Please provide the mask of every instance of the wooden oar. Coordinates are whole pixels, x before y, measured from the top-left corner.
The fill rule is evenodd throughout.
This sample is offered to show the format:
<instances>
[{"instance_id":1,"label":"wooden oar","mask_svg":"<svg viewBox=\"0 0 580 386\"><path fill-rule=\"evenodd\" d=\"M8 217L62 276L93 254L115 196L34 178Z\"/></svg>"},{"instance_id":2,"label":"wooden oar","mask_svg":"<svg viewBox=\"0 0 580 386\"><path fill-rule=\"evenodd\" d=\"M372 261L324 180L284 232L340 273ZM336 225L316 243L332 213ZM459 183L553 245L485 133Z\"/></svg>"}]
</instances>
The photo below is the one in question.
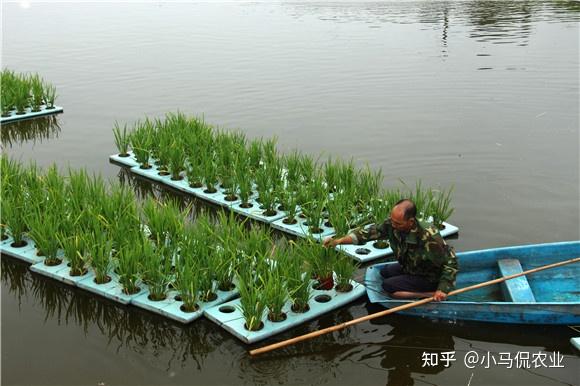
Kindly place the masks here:
<instances>
[{"instance_id":1,"label":"wooden oar","mask_svg":"<svg viewBox=\"0 0 580 386\"><path fill-rule=\"evenodd\" d=\"M254 356L263 353L284 347L328 333L341 330L352 325L400 311L416 307L434 301L433 297L427 298L375 313L333 326L306 334L280 342L249 351L250 355ZM496 279L448 292L448 296L452 296L498 283L532 273L573 263L580 262L580 256L572 259L539 267L515 274Z\"/></svg>"}]
</instances>

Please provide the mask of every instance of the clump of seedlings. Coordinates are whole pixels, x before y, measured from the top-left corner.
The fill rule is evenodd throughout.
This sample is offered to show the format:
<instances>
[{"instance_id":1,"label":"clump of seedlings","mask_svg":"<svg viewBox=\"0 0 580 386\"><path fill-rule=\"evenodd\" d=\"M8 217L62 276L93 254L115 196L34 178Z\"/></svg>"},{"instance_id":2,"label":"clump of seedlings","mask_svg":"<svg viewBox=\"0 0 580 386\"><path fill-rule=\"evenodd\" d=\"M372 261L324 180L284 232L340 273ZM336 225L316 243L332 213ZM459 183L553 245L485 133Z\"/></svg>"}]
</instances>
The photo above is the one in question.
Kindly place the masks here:
<instances>
[{"instance_id":1,"label":"clump of seedlings","mask_svg":"<svg viewBox=\"0 0 580 386\"><path fill-rule=\"evenodd\" d=\"M130 295L140 292L139 282L141 277L142 259L153 254L153 247L147 238L141 233L136 234L134 233L128 237L126 241L119 249L116 254L116 265L115 272L117 273L119 282L122 286L123 293Z\"/></svg>"},{"instance_id":2,"label":"clump of seedlings","mask_svg":"<svg viewBox=\"0 0 580 386\"><path fill-rule=\"evenodd\" d=\"M287 260L285 271L288 294L292 303L291 310L296 313L304 313L310 310L309 302L312 296L311 279L311 272L304 263L305 261L300 253L292 258Z\"/></svg>"},{"instance_id":3,"label":"clump of seedlings","mask_svg":"<svg viewBox=\"0 0 580 386\"><path fill-rule=\"evenodd\" d=\"M431 215L433 219L433 224L440 230L445 228L444 222L454 213L454 209L451 205L451 196L454 188L452 185L448 190L442 189L437 191L436 197L432 200L432 204L431 208L432 212Z\"/></svg>"},{"instance_id":4,"label":"clump of seedlings","mask_svg":"<svg viewBox=\"0 0 580 386\"><path fill-rule=\"evenodd\" d=\"M249 266L241 266L237 276L238 286L240 294L240 311L241 311L245 321L244 327L250 331L257 331L263 328L264 325L262 321L267 307L264 298L262 285L255 277L253 272Z\"/></svg>"},{"instance_id":5,"label":"clump of seedlings","mask_svg":"<svg viewBox=\"0 0 580 386\"><path fill-rule=\"evenodd\" d=\"M180 308L182 312L190 313L199 310L200 280L199 272L200 270L200 262L195 255L196 248L195 243L199 242L194 237L188 237L183 240L181 247L181 252L179 256L176 260L175 269L176 273L174 285L179 294L177 299L183 302ZM192 232L188 232L188 236L192 236Z\"/></svg>"},{"instance_id":6,"label":"clump of seedlings","mask_svg":"<svg viewBox=\"0 0 580 386\"><path fill-rule=\"evenodd\" d=\"M4 193L2 199L2 221L6 226L10 235L13 239L11 246L16 248L26 247L27 243L24 238L27 227L25 216L27 212L27 205L28 201L26 195L26 172L19 167L9 170L3 170L3 187Z\"/></svg>"},{"instance_id":7,"label":"clump of seedlings","mask_svg":"<svg viewBox=\"0 0 580 386\"><path fill-rule=\"evenodd\" d=\"M113 132L116 146L118 150L120 157L128 157L129 155L128 150L129 152L130 137L126 123L122 129L116 121L113 128Z\"/></svg>"},{"instance_id":8,"label":"clump of seedlings","mask_svg":"<svg viewBox=\"0 0 580 386\"><path fill-rule=\"evenodd\" d=\"M152 301L161 301L167 298L168 285L172 282L172 263L175 252L175 248L171 245L163 245L161 246L157 246L154 251L148 249L143 256L144 282L147 284L149 292L148 299Z\"/></svg>"},{"instance_id":9,"label":"clump of seedlings","mask_svg":"<svg viewBox=\"0 0 580 386\"><path fill-rule=\"evenodd\" d=\"M84 242L87 248L87 252L89 256L90 265L94 272L95 276L94 282L98 284L104 284L111 281L110 273L112 266L111 254L112 248L112 243L106 231L106 227L102 223L100 218L101 217L94 213L89 213L87 221L89 225L88 228L88 232L84 234L85 238Z\"/></svg>"},{"instance_id":10,"label":"clump of seedlings","mask_svg":"<svg viewBox=\"0 0 580 386\"><path fill-rule=\"evenodd\" d=\"M306 219L305 225L307 226L310 233L315 234L323 233L322 226L324 217L324 213L328 199L328 192L324 182L320 175L315 175L310 184L302 187L303 190L301 196L302 202L300 202L302 213Z\"/></svg>"},{"instance_id":11,"label":"clump of seedlings","mask_svg":"<svg viewBox=\"0 0 580 386\"><path fill-rule=\"evenodd\" d=\"M297 242L298 252L309 265L312 276L317 282L314 288L321 290L331 290L334 286L333 271L338 253L334 248L327 248L309 238L298 243Z\"/></svg>"},{"instance_id":12,"label":"clump of seedlings","mask_svg":"<svg viewBox=\"0 0 580 386\"><path fill-rule=\"evenodd\" d=\"M335 261L334 266L334 271L336 275L336 284L335 289L339 292L349 292L354 288L350 282L352 278L354 273L358 268L358 264L353 263L352 259L347 256L342 255L338 255Z\"/></svg>"},{"instance_id":13,"label":"clump of seedlings","mask_svg":"<svg viewBox=\"0 0 580 386\"><path fill-rule=\"evenodd\" d=\"M86 237L78 234L70 234L74 231L68 225L64 227L69 229L63 230L57 235L60 245L64 252L64 256L67 260L70 268L69 273L70 276L83 276L88 272L87 265L88 264L85 243Z\"/></svg>"},{"instance_id":14,"label":"clump of seedlings","mask_svg":"<svg viewBox=\"0 0 580 386\"><path fill-rule=\"evenodd\" d=\"M281 279L285 276L285 267L287 267L289 258L289 251L285 248L277 248L272 257L271 263L269 267L261 277L263 288L263 294L264 302L268 310L268 320L275 322L280 322L286 320L287 316L282 310L288 299L288 295L286 281Z\"/></svg>"},{"instance_id":15,"label":"clump of seedlings","mask_svg":"<svg viewBox=\"0 0 580 386\"><path fill-rule=\"evenodd\" d=\"M137 122L129 135L129 141L137 162L139 163L141 169L151 169L150 161L152 156L152 146L154 142L153 134L154 130L152 123L147 118L143 123Z\"/></svg>"},{"instance_id":16,"label":"clump of seedlings","mask_svg":"<svg viewBox=\"0 0 580 386\"><path fill-rule=\"evenodd\" d=\"M1 78L0 82L2 86L0 90L1 112L3 117L9 117L14 110L16 110L16 114L21 115L25 114L28 107L34 112L41 111L43 106L48 109L54 108L54 104L56 97L56 91L55 87L46 82L37 74L26 75L17 73L7 69L1 71Z\"/></svg>"}]
</instances>

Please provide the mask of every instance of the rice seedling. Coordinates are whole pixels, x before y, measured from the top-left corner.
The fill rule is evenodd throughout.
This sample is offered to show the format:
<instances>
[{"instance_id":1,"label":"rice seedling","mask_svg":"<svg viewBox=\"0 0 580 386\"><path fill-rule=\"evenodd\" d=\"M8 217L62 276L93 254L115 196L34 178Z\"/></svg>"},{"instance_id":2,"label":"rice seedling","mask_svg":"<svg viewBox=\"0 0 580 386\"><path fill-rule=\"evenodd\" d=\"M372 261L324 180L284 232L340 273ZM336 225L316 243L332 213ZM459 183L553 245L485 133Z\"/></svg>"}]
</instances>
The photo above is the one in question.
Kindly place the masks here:
<instances>
[{"instance_id":1,"label":"rice seedling","mask_svg":"<svg viewBox=\"0 0 580 386\"><path fill-rule=\"evenodd\" d=\"M252 177L253 177L251 169L250 159L248 153L244 152L239 154L236 159L235 173L234 178L236 182L235 183L238 188L238 194L241 201L240 207L244 208L249 208L253 206L249 201L251 197L252 193Z\"/></svg>"},{"instance_id":2,"label":"rice seedling","mask_svg":"<svg viewBox=\"0 0 580 386\"><path fill-rule=\"evenodd\" d=\"M101 220L100 216L94 213L89 213L88 226L88 232L84 234L85 238L84 242L87 248L90 263L95 275L94 283L101 284L108 283L111 279L109 273L112 267L111 253L112 249L112 242L109 238L104 225Z\"/></svg>"},{"instance_id":3,"label":"rice seedling","mask_svg":"<svg viewBox=\"0 0 580 386\"><path fill-rule=\"evenodd\" d=\"M127 157L129 156L128 152L129 146L131 139L127 129L127 125L125 124L122 129L118 123L119 122L115 122L113 129L114 137L116 146L119 152L119 157Z\"/></svg>"},{"instance_id":4,"label":"rice seedling","mask_svg":"<svg viewBox=\"0 0 580 386\"><path fill-rule=\"evenodd\" d=\"M236 149L232 136L228 133L224 131L219 131L215 139L216 161L218 171L218 175L221 182L221 187L225 189L230 189L232 183L234 178L234 160Z\"/></svg>"},{"instance_id":5,"label":"rice seedling","mask_svg":"<svg viewBox=\"0 0 580 386\"><path fill-rule=\"evenodd\" d=\"M132 149L136 159L139 164L141 169L147 169L151 168L150 161L153 142L153 127L150 121L147 119L142 123L137 123L134 127L128 138Z\"/></svg>"},{"instance_id":6,"label":"rice seedling","mask_svg":"<svg viewBox=\"0 0 580 386\"><path fill-rule=\"evenodd\" d=\"M277 248L275 253L274 260L270 267L261 278L263 286L263 299L265 304L268 309L268 319L273 322L279 322L286 319L286 315L283 311L283 307L288 299L288 294L286 284L282 279L284 275L284 268L288 265L287 261L289 258L287 248Z\"/></svg>"},{"instance_id":7,"label":"rice seedling","mask_svg":"<svg viewBox=\"0 0 580 386\"><path fill-rule=\"evenodd\" d=\"M328 199L328 193L324 182L318 174L313 179L309 185L305 186L302 195L304 201L301 204L302 212L306 219L306 224L310 233L317 234L322 232L321 224L322 224L324 216L324 212Z\"/></svg>"},{"instance_id":8,"label":"rice seedling","mask_svg":"<svg viewBox=\"0 0 580 386\"><path fill-rule=\"evenodd\" d=\"M70 266L69 276L81 276L86 274L88 270L87 267L88 261L86 248L85 244L86 238L78 234L72 234L71 236L72 228L65 231L61 230L56 236L60 245L64 252L64 255Z\"/></svg>"},{"instance_id":9,"label":"rice seedling","mask_svg":"<svg viewBox=\"0 0 580 386\"><path fill-rule=\"evenodd\" d=\"M62 260L57 256L60 244L56 236L58 234L63 212L56 206L48 206L44 208L40 205L35 205L26 213L26 219L29 229L28 234L34 240L39 256L44 256L44 265L53 266L60 264Z\"/></svg>"},{"instance_id":10,"label":"rice seedling","mask_svg":"<svg viewBox=\"0 0 580 386\"><path fill-rule=\"evenodd\" d=\"M279 191L277 194L280 200L282 208L287 214L283 221L285 224L290 225L297 223L298 201L298 193L292 190L288 189L283 189L281 185Z\"/></svg>"},{"instance_id":11,"label":"rice seedling","mask_svg":"<svg viewBox=\"0 0 580 386\"><path fill-rule=\"evenodd\" d=\"M333 193L337 190L340 185L340 173L342 162L338 160L333 161L330 156L327 161L324 165L324 173L326 185L329 193Z\"/></svg>"},{"instance_id":12,"label":"rice seedling","mask_svg":"<svg viewBox=\"0 0 580 386\"><path fill-rule=\"evenodd\" d=\"M338 179L340 184L339 189L348 192L353 192L357 187L357 174L354 166L354 162L351 158L348 162L341 162L338 173L339 174Z\"/></svg>"},{"instance_id":13,"label":"rice seedling","mask_svg":"<svg viewBox=\"0 0 580 386\"><path fill-rule=\"evenodd\" d=\"M55 103L57 95L56 92L56 87L48 83L45 83L43 87L43 98L44 100L46 105L46 109L54 109L55 107Z\"/></svg>"},{"instance_id":14,"label":"rice seedling","mask_svg":"<svg viewBox=\"0 0 580 386\"><path fill-rule=\"evenodd\" d=\"M32 112L36 112L40 111L43 103L44 92L42 79L36 74L30 77L30 86L31 98L30 102L32 107Z\"/></svg>"},{"instance_id":15,"label":"rice seedling","mask_svg":"<svg viewBox=\"0 0 580 386\"><path fill-rule=\"evenodd\" d=\"M310 270L305 267L304 260L300 254L288 260L284 270L286 274L286 278L288 294L292 304L291 308L293 312L300 313L307 312L310 308L308 303L312 296L311 282L310 278L311 274Z\"/></svg>"},{"instance_id":16,"label":"rice seedling","mask_svg":"<svg viewBox=\"0 0 580 386\"><path fill-rule=\"evenodd\" d=\"M266 306L263 294L263 290L254 278L251 269L245 267L237 274L238 286L240 294L240 304L239 308L243 315L245 322L245 328L250 331L257 331L264 327L262 320L266 310Z\"/></svg>"},{"instance_id":17,"label":"rice seedling","mask_svg":"<svg viewBox=\"0 0 580 386\"><path fill-rule=\"evenodd\" d=\"M333 279L333 271L337 257L338 252L334 249L325 247L311 239L307 239L301 241L296 244L297 248L297 252L301 255L304 260L308 262L312 274L315 279L318 280L317 289L326 290L332 289L334 284Z\"/></svg>"},{"instance_id":18,"label":"rice seedling","mask_svg":"<svg viewBox=\"0 0 580 386\"><path fill-rule=\"evenodd\" d=\"M417 180L414 191L410 191L410 195L409 197L415 204L417 212L417 218L422 219L427 219L428 215L426 216L431 210L433 194L423 188L421 180ZM406 184L402 183L406 186Z\"/></svg>"},{"instance_id":19,"label":"rice seedling","mask_svg":"<svg viewBox=\"0 0 580 386\"><path fill-rule=\"evenodd\" d=\"M116 266L115 271L118 275L119 281L123 288L123 292L128 295L136 294L140 291L139 285L141 265L141 259L143 255L143 244L149 244L148 240L141 234L136 234L128 237L126 243L120 247L116 255Z\"/></svg>"},{"instance_id":20,"label":"rice seedling","mask_svg":"<svg viewBox=\"0 0 580 386\"><path fill-rule=\"evenodd\" d=\"M260 168L262 164L263 150L263 142L261 138L257 139L251 141L248 148L248 153L250 165L250 168L253 174Z\"/></svg>"},{"instance_id":21,"label":"rice seedling","mask_svg":"<svg viewBox=\"0 0 580 386\"><path fill-rule=\"evenodd\" d=\"M353 287L350 283L354 273L358 268L358 264L354 264L351 258L347 256L343 255L338 255L335 261L334 267L334 271L336 275L336 285L335 287L338 292L347 292L351 291Z\"/></svg>"},{"instance_id":22,"label":"rice seedling","mask_svg":"<svg viewBox=\"0 0 580 386\"><path fill-rule=\"evenodd\" d=\"M27 209L25 192L23 188L22 176L15 174L12 184L13 189L9 194L5 194L2 198L2 221L9 231L10 236L13 238L12 248L25 247L27 243L24 239L24 235L27 229L27 225L25 217L26 211Z\"/></svg>"},{"instance_id":23,"label":"rice seedling","mask_svg":"<svg viewBox=\"0 0 580 386\"><path fill-rule=\"evenodd\" d=\"M337 235L346 235L353 224L352 216L353 216L352 210L354 205L354 201L351 196L342 191L334 194L333 198L328 200L327 206L329 217L329 224L325 225L332 225Z\"/></svg>"},{"instance_id":24,"label":"rice seedling","mask_svg":"<svg viewBox=\"0 0 580 386\"><path fill-rule=\"evenodd\" d=\"M215 160L215 155L210 153L204 158L203 163L203 181L206 188L204 192L208 194L217 193L218 176L218 172L217 167Z\"/></svg>"},{"instance_id":25,"label":"rice seedling","mask_svg":"<svg viewBox=\"0 0 580 386\"><path fill-rule=\"evenodd\" d=\"M275 197L275 192L272 186L273 182L271 178L272 174L270 167L260 167L256 172L255 179L256 177L256 188L258 192L258 200L261 205L261 209L264 209L263 214L266 216L272 216L276 215L275 204L276 204Z\"/></svg>"},{"instance_id":26,"label":"rice seedling","mask_svg":"<svg viewBox=\"0 0 580 386\"><path fill-rule=\"evenodd\" d=\"M142 205L142 211L144 218L143 222L147 225L149 233L149 238L155 242L157 246L164 245L166 241L167 217L165 213L161 208L160 205L154 197L149 196Z\"/></svg>"},{"instance_id":27,"label":"rice seedling","mask_svg":"<svg viewBox=\"0 0 580 386\"><path fill-rule=\"evenodd\" d=\"M168 152L167 160L168 164L168 168L171 175L171 179L175 181L183 179L181 172L185 170L186 156L185 152L181 144L178 140L174 140L169 147Z\"/></svg>"},{"instance_id":28,"label":"rice seedling","mask_svg":"<svg viewBox=\"0 0 580 386\"><path fill-rule=\"evenodd\" d=\"M184 312L194 312L198 310L200 305L196 304L199 300L200 281L198 271L199 273L199 261L194 256L186 254L176 260L176 270L175 287L179 293L179 298L184 304L179 308Z\"/></svg>"},{"instance_id":29,"label":"rice seedling","mask_svg":"<svg viewBox=\"0 0 580 386\"><path fill-rule=\"evenodd\" d=\"M144 256L143 267L146 272L146 276L149 293L148 300L155 301L160 301L166 299L167 295L168 287L172 280L172 262L175 250L172 246L161 245L155 249L155 253L151 253Z\"/></svg>"},{"instance_id":30,"label":"rice seedling","mask_svg":"<svg viewBox=\"0 0 580 386\"><path fill-rule=\"evenodd\" d=\"M436 197L433 201L432 199L431 211L432 211L431 215L433 219L433 224L439 229L444 229L445 227L444 222L454 213L454 209L451 205L451 196L454 188L452 185L448 190L442 189L438 190Z\"/></svg>"},{"instance_id":31,"label":"rice seedling","mask_svg":"<svg viewBox=\"0 0 580 386\"><path fill-rule=\"evenodd\" d=\"M170 127L166 124L158 129L157 135L156 139L159 145L157 151L158 159L157 164L157 168L159 171L159 175L168 175L170 174L168 170L171 159L173 152L172 144L174 140L173 136L174 134L170 131Z\"/></svg>"},{"instance_id":32,"label":"rice seedling","mask_svg":"<svg viewBox=\"0 0 580 386\"><path fill-rule=\"evenodd\" d=\"M13 101L17 111L16 114L21 115L26 114L26 109L29 104L29 100L30 90L28 83L29 82L24 81L16 83L14 88Z\"/></svg>"},{"instance_id":33,"label":"rice seedling","mask_svg":"<svg viewBox=\"0 0 580 386\"><path fill-rule=\"evenodd\" d=\"M374 172L367 165L365 169L360 171L357 176L356 193L357 191L357 208L359 213L364 215L366 213L368 202L379 194L383 179L381 170Z\"/></svg>"}]
</instances>

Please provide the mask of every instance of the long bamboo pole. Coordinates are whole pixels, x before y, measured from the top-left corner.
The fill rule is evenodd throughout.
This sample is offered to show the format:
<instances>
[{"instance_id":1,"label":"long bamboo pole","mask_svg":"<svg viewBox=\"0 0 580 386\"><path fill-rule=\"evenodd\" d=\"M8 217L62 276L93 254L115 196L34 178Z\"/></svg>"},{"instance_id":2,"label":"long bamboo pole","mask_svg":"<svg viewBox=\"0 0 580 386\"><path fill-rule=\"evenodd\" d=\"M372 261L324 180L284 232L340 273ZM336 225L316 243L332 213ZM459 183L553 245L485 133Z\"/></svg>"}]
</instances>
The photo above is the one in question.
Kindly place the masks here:
<instances>
[{"instance_id":1,"label":"long bamboo pole","mask_svg":"<svg viewBox=\"0 0 580 386\"><path fill-rule=\"evenodd\" d=\"M369 320L384 316L393 313L416 307L434 301L433 297L427 298L375 313L333 326L306 334L280 342L249 351L250 355L254 356L260 354L284 347L325 334L341 330L347 327ZM580 257L576 257L568 260L539 267L511 275L481 283L459 289L449 292L448 296L456 295L498 283L508 280L540 271L565 265L580 262Z\"/></svg>"}]
</instances>

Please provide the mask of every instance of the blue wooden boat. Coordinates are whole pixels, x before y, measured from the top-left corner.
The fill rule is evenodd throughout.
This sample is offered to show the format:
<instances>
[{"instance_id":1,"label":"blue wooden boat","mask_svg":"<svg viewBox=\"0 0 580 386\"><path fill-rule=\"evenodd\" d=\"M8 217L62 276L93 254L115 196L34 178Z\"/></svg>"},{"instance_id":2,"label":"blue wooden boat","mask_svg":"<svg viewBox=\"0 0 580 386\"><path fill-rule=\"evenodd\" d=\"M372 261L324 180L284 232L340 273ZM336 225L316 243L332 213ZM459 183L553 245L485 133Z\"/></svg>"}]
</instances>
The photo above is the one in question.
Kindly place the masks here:
<instances>
[{"instance_id":1,"label":"blue wooden boat","mask_svg":"<svg viewBox=\"0 0 580 386\"><path fill-rule=\"evenodd\" d=\"M403 314L450 320L465 320L506 323L580 325L580 263L574 263L524 276L450 297L445 301L437 303L434 302L399 312ZM506 247L457 253L460 269L457 278L456 288L461 288L492 280L503 276L578 257L580 256L580 241L552 243ZM411 302L410 300L399 300L390 298L381 288L382 278L379 272L381 267L395 262L388 262L368 267L365 274L365 284L370 302L379 304L387 308L391 308Z\"/></svg>"}]
</instances>

